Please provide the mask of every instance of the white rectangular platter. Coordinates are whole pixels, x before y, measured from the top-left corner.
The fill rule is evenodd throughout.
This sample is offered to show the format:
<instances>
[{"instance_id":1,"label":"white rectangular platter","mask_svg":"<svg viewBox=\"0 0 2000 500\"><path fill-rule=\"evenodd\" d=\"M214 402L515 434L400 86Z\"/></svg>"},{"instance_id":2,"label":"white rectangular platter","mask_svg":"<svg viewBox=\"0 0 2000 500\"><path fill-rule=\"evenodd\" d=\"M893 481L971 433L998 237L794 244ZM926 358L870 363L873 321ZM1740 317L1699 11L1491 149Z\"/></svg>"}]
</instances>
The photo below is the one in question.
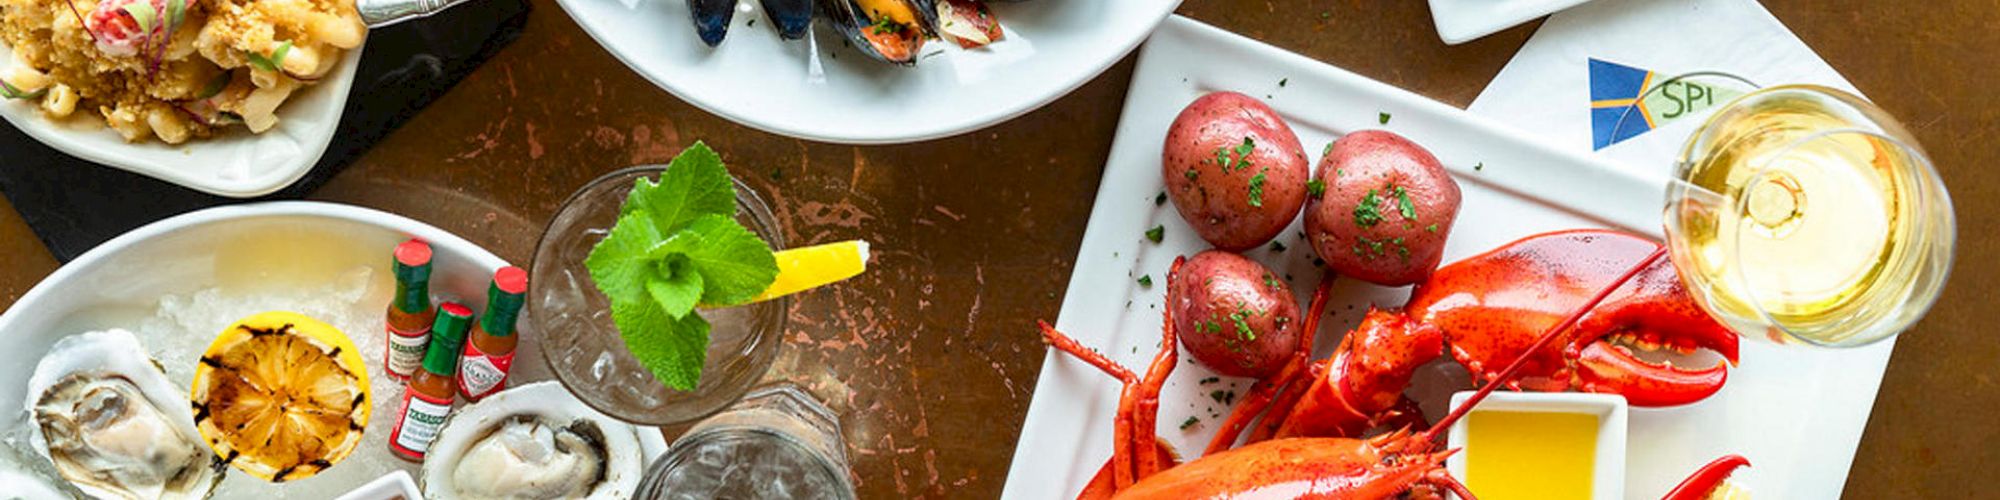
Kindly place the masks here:
<instances>
[{"instance_id":1,"label":"white rectangular platter","mask_svg":"<svg viewBox=\"0 0 2000 500\"><path fill-rule=\"evenodd\" d=\"M1177 16L1167 21L1143 47L1111 154L1056 326L1134 370L1143 370L1159 342L1163 283L1143 287L1134 280L1149 274L1159 281L1172 260L1207 248L1171 207L1154 203L1163 186L1160 161L1166 129L1184 105L1210 90L1233 90L1262 98L1283 116L1313 155L1332 139L1351 131L1384 128L1406 136L1431 150L1460 182L1464 201L1444 254L1447 263L1538 232L1585 227L1614 227L1658 238L1665 169L1612 165L1596 157L1539 143L1523 132L1403 90ZM1755 464L1732 479L1761 498L1836 498L1840 493L1894 342L1838 352L1746 342L1726 387L1708 400L1680 408L1631 410L1626 485L1628 498L1658 498L1695 468L1724 453L1741 453ZM1073 358L1051 355L1045 360L1005 487L1004 498L1072 498L1108 458L1118 389L1116 382ZM1237 378L1202 385L1213 374L1199 363L1182 362L1161 395L1159 434L1184 456L1200 451L1230 408L1213 397L1217 391L1245 393L1251 381ZM1345 281L1337 284L1317 345L1323 359L1371 303L1396 306L1408 291ZM1255 249L1245 254L1285 274L1302 305L1319 280L1310 248L1298 239L1296 223L1277 239L1287 250ZM1449 392L1466 384L1462 371L1435 365L1420 374L1411 391L1432 418L1441 417ZM1165 241L1152 244L1142 233L1158 224L1165 227Z\"/></svg>"}]
</instances>

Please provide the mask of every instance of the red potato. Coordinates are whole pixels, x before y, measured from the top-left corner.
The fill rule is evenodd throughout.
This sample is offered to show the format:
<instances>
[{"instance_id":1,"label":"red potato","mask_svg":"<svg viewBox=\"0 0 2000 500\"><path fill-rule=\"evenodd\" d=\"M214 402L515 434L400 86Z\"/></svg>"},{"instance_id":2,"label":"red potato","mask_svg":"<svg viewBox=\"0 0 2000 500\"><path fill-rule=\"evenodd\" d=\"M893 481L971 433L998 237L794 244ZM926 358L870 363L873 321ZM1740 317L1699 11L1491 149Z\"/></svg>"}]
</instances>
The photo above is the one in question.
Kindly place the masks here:
<instances>
[{"instance_id":1,"label":"red potato","mask_svg":"<svg viewBox=\"0 0 2000 500\"><path fill-rule=\"evenodd\" d=\"M1186 262L1169 292L1177 301L1172 306L1181 344L1194 357L1220 374L1261 378L1278 371L1297 347L1300 337L1300 311L1289 285L1261 263L1231 252L1210 250L1195 255Z\"/></svg>"},{"instance_id":2,"label":"red potato","mask_svg":"<svg viewBox=\"0 0 2000 500\"><path fill-rule=\"evenodd\" d=\"M1304 227L1315 252L1338 273L1385 286L1402 286L1420 282L1439 266L1445 242L1461 204L1461 189L1433 155L1414 142L1388 131L1370 130L1348 134L1333 143L1319 163L1314 179L1324 184L1324 191L1307 200Z\"/></svg>"},{"instance_id":3,"label":"red potato","mask_svg":"<svg viewBox=\"0 0 2000 500\"><path fill-rule=\"evenodd\" d=\"M1168 194L1182 218L1208 243L1223 250L1244 251L1261 245L1278 235L1296 217L1305 200L1305 184L1309 173L1309 162L1295 134L1270 107L1252 97L1233 92L1215 92L1200 97L1183 109L1170 127L1164 145L1162 171Z\"/></svg>"}]
</instances>

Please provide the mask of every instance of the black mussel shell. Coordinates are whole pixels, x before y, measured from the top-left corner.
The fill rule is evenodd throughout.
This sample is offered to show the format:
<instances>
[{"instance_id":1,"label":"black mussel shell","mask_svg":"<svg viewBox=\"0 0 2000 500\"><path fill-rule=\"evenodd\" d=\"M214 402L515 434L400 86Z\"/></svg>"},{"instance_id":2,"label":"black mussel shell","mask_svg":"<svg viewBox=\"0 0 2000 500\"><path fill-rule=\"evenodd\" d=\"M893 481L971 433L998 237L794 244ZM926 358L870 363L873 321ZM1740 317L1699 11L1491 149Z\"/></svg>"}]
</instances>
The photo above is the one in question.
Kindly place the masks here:
<instances>
[{"instance_id":1,"label":"black mussel shell","mask_svg":"<svg viewBox=\"0 0 2000 500\"><path fill-rule=\"evenodd\" d=\"M694 26L701 40L710 47L718 46L726 36L729 24L735 12L736 0L688 0Z\"/></svg>"},{"instance_id":2,"label":"black mussel shell","mask_svg":"<svg viewBox=\"0 0 2000 500\"><path fill-rule=\"evenodd\" d=\"M762 8L769 21L783 39L794 40L803 38L810 28L814 13L813 0L759 0Z\"/></svg>"}]
</instances>

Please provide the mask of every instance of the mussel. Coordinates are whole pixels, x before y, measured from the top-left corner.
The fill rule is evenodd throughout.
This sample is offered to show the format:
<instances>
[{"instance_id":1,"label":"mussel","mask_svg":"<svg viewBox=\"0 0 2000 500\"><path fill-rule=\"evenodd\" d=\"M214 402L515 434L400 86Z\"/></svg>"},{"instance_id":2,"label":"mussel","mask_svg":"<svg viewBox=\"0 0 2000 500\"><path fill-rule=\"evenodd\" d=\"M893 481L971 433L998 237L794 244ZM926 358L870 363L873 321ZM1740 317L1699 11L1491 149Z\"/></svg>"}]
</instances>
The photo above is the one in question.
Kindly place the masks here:
<instances>
[{"instance_id":1,"label":"mussel","mask_svg":"<svg viewBox=\"0 0 2000 500\"><path fill-rule=\"evenodd\" d=\"M693 23L701 40L710 47L718 46L724 39L734 14L737 0L688 0Z\"/></svg>"},{"instance_id":2,"label":"mussel","mask_svg":"<svg viewBox=\"0 0 2000 500\"><path fill-rule=\"evenodd\" d=\"M914 65L926 39L934 35L932 28L936 22L936 9L932 0L818 0L818 7L823 18L852 45L871 58L898 65Z\"/></svg>"},{"instance_id":3,"label":"mussel","mask_svg":"<svg viewBox=\"0 0 2000 500\"><path fill-rule=\"evenodd\" d=\"M813 0L759 0L765 14L782 39L793 40L804 38L810 28L814 13Z\"/></svg>"}]
</instances>

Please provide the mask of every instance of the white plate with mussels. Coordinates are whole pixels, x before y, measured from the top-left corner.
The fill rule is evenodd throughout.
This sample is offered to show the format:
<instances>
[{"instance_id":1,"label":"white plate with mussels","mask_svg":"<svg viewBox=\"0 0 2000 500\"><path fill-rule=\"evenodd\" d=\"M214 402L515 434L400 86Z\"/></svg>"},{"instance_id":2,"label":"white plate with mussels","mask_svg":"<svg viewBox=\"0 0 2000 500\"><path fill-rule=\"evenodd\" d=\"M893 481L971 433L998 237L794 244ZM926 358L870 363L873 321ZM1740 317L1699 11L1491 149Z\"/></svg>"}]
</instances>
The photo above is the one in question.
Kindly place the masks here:
<instances>
[{"instance_id":1,"label":"white plate with mussels","mask_svg":"<svg viewBox=\"0 0 2000 500\"><path fill-rule=\"evenodd\" d=\"M178 423L188 410L187 391L204 348L227 326L243 316L270 310L290 310L323 320L348 335L366 360L373 410L356 451L314 476L281 484L268 482L223 465L220 482L188 481L166 484L145 478L179 470L202 471L219 465L196 435L194 453L164 453L180 466L138 469L123 476L112 487L186 492L197 498L210 493L219 498L283 497L332 498L398 469L424 479L427 497L453 497L436 484L477 482L517 489L520 479L579 477L591 482L564 484L595 497L627 498L648 461L667 447L657 429L631 426L597 414L551 383L540 354L535 331L523 331L510 390L471 406L462 401L433 448L449 451L430 463L432 470L393 458L387 443L403 387L381 371L385 309L395 282L389 273L390 249L406 238L429 241L435 254L431 286L433 301L456 300L483 310L488 278L506 262L476 245L422 222L358 207L313 202L277 202L203 210L157 222L111 240L55 271L0 316L0 335L11 348L0 352L0 382L0 410L0 469L26 470L28 476L65 492L74 481L59 479L49 454L35 450L30 430L42 428L24 407L51 391L30 391L32 379L54 380L91 370L57 370L37 377L38 366L98 366L139 386L131 414L158 417L117 422L168 422L145 434L164 444L195 432ZM481 453L539 443L555 457L544 467L505 471L499 476L456 475L458 464L492 464ZM143 358L131 350L51 349L55 344L88 345L141 343ZM111 461L121 455L100 446L92 449ZM95 436L116 445L115 432ZM130 331L130 335L95 333L113 330ZM154 364L118 358L150 359Z\"/></svg>"},{"instance_id":2,"label":"white plate with mussels","mask_svg":"<svg viewBox=\"0 0 2000 500\"><path fill-rule=\"evenodd\" d=\"M676 96L707 111L768 132L821 141L856 144L907 143L968 132L1021 115L1075 89L1122 58L1179 4L1179 0L1067 0L987 1L1002 30L1000 40L976 49L961 49L952 32L973 23L914 19L951 19L928 8L970 4L962 0L559 0L559 4L599 43L634 70ZM870 35L901 34L908 43L919 33L936 33L939 39L870 51ZM852 11L893 11L911 24L854 19ZM780 29L800 38L783 39Z\"/></svg>"}]
</instances>

